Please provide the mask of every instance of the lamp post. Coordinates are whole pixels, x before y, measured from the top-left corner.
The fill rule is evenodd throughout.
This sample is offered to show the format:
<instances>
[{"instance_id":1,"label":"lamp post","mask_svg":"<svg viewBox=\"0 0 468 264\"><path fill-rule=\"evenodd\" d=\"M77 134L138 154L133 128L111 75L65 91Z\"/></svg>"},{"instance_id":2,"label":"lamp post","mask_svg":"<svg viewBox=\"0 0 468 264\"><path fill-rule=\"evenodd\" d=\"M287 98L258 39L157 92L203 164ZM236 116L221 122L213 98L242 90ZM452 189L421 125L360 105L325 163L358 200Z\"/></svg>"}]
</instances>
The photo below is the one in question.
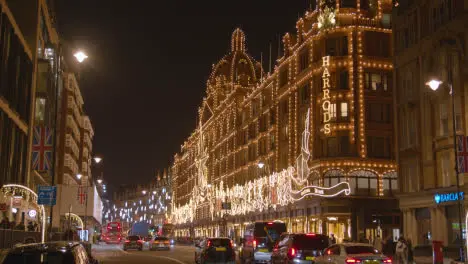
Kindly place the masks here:
<instances>
[{"instance_id":1,"label":"lamp post","mask_svg":"<svg viewBox=\"0 0 468 264\"><path fill-rule=\"evenodd\" d=\"M452 116L453 138L454 151L455 163L455 167L457 195L460 196L461 190L460 192L460 187L459 170L458 163L457 142L455 108L455 102L454 91L452 83L448 83L444 84L449 87L449 93L451 97L452 109ZM463 209L462 204L460 197L459 196L457 200L458 212L458 217L460 245L460 258L463 262L465 258L464 251L463 235L462 220L462 213ZM443 83L442 81L435 79L431 79L426 83L432 91L437 91Z\"/></svg>"}]
</instances>

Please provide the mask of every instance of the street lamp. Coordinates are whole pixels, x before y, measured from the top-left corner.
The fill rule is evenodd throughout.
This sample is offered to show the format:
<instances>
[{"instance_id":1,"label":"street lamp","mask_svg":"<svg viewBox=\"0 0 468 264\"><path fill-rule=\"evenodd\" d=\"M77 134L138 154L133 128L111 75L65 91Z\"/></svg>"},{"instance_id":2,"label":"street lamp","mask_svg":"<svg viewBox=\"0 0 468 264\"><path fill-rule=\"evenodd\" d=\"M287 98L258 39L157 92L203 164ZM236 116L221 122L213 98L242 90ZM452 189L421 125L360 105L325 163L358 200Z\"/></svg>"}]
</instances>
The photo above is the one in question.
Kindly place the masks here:
<instances>
[{"instance_id":1,"label":"street lamp","mask_svg":"<svg viewBox=\"0 0 468 264\"><path fill-rule=\"evenodd\" d=\"M143 190L142 193L144 195L146 195L147 191L145 190Z\"/></svg>"},{"instance_id":2,"label":"street lamp","mask_svg":"<svg viewBox=\"0 0 468 264\"><path fill-rule=\"evenodd\" d=\"M93 158L95 162L95 163L99 164L102 160L102 158L97 156Z\"/></svg>"},{"instance_id":3,"label":"street lamp","mask_svg":"<svg viewBox=\"0 0 468 264\"><path fill-rule=\"evenodd\" d=\"M97 180L98 184L102 184L103 180L101 179L99 179Z\"/></svg>"},{"instance_id":4,"label":"street lamp","mask_svg":"<svg viewBox=\"0 0 468 264\"><path fill-rule=\"evenodd\" d=\"M451 83L446 83L449 89L449 93L451 97L452 109L452 114L453 136L453 142L455 161L455 169L456 179L457 195L459 196L461 194L460 187L459 171L458 162L457 141L456 126L455 100L453 86ZM462 205L460 197L458 197L457 202L459 216L458 214L460 246L460 258L462 262L465 259L464 254L464 250L462 220ZM425 83L430 89L434 91L438 90L440 86L443 82L436 79L432 79Z\"/></svg>"},{"instance_id":5,"label":"street lamp","mask_svg":"<svg viewBox=\"0 0 468 264\"><path fill-rule=\"evenodd\" d=\"M157 192L155 191L151 192L155 195Z\"/></svg>"},{"instance_id":6,"label":"street lamp","mask_svg":"<svg viewBox=\"0 0 468 264\"><path fill-rule=\"evenodd\" d=\"M261 161L257 164L260 169L261 169L266 165Z\"/></svg>"},{"instance_id":7,"label":"street lamp","mask_svg":"<svg viewBox=\"0 0 468 264\"><path fill-rule=\"evenodd\" d=\"M211 184L207 184L207 187L210 188L213 186Z\"/></svg>"},{"instance_id":8,"label":"street lamp","mask_svg":"<svg viewBox=\"0 0 468 264\"><path fill-rule=\"evenodd\" d=\"M78 180L81 180L82 176L82 174L77 174L76 176Z\"/></svg>"},{"instance_id":9,"label":"street lamp","mask_svg":"<svg viewBox=\"0 0 468 264\"><path fill-rule=\"evenodd\" d=\"M89 57L84 53L85 52L79 51L75 53L74 56L77 60L80 64L81 63Z\"/></svg>"}]
</instances>

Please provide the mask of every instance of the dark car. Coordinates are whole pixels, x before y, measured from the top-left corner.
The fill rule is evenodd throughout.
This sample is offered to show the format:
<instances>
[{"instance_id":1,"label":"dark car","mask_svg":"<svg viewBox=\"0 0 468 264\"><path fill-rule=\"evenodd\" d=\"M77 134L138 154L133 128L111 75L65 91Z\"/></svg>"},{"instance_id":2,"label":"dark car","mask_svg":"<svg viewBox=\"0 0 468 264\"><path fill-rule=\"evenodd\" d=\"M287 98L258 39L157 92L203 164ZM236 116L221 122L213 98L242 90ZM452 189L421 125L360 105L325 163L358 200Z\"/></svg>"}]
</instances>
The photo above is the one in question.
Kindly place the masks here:
<instances>
[{"instance_id":1,"label":"dark car","mask_svg":"<svg viewBox=\"0 0 468 264\"><path fill-rule=\"evenodd\" d=\"M241 263L247 262L262 263L269 263L271 260L272 251L274 246L280 237L286 230L286 223L279 221L274 221L272 222L256 222L252 224L247 225L245 230L243 239L241 240L242 244L240 249L239 258Z\"/></svg>"},{"instance_id":2,"label":"dark car","mask_svg":"<svg viewBox=\"0 0 468 264\"><path fill-rule=\"evenodd\" d=\"M195 257L195 263L201 264L210 263L224 263L235 264L236 257L232 242L229 238L207 238L201 242L196 244Z\"/></svg>"},{"instance_id":3,"label":"dark car","mask_svg":"<svg viewBox=\"0 0 468 264\"><path fill-rule=\"evenodd\" d=\"M5 255L1 263L4 264L98 264L97 260L90 258L84 247L80 243L74 242L51 242L47 243L41 243L22 245L17 246L8 251Z\"/></svg>"},{"instance_id":4,"label":"dark car","mask_svg":"<svg viewBox=\"0 0 468 264\"><path fill-rule=\"evenodd\" d=\"M321 256L323 250L329 246L329 239L327 235L315 234L311 233L309 234L286 234L281 236L281 237L275 245L271 258L272 264L279 263L290 263L307 264L311 264L315 262L315 258Z\"/></svg>"},{"instance_id":5,"label":"dark car","mask_svg":"<svg viewBox=\"0 0 468 264\"><path fill-rule=\"evenodd\" d=\"M129 249L136 249L140 251L142 251L144 242L140 236L129 236L125 241L124 245L123 246L123 250L125 251Z\"/></svg>"}]
</instances>

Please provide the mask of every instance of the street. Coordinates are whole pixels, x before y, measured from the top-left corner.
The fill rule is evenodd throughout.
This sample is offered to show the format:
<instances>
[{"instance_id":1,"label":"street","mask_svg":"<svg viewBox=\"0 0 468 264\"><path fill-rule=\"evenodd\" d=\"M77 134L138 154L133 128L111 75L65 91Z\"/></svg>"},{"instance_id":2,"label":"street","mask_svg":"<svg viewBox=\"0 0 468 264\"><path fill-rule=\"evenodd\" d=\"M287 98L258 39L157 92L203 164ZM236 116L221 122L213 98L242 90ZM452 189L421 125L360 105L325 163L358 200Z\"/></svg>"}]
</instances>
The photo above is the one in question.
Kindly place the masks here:
<instances>
[{"instance_id":1,"label":"street","mask_svg":"<svg viewBox=\"0 0 468 264\"><path fill-rule=\"evenodd\" d=\"M136 250L122 251L122 245L111 245L102 244L93 246L93 256L97 258L100 264L111 264L136 263L140 264L151 263L183 264L190 263L194 263L194 247L192 246L177 245L172 247L170 251L149 251L147 245L142 252Z\"/></svg>"}]
</instances>

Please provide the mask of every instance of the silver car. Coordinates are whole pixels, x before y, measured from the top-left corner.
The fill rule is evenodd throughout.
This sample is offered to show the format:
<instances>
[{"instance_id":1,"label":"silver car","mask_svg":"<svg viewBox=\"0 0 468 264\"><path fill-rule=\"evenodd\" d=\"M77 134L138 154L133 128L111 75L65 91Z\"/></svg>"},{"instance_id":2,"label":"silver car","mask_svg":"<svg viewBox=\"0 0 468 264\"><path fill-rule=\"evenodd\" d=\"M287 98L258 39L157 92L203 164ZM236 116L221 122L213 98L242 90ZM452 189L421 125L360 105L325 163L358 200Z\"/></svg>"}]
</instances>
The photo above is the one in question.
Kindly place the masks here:
<instances>
[{"instance_id":1,"label":"silver car","mask_svg":"<svg viewBox=\"0 0 468 264\"><path fill-rule=\"evenodd\" d=\"M360 243L343 243L341 244L335 244L325 249L322 256L316 258L315 262L319 264L391 264L392 260L384 255L372 246L368 244Z\"/></svg>"}]
</instances>

